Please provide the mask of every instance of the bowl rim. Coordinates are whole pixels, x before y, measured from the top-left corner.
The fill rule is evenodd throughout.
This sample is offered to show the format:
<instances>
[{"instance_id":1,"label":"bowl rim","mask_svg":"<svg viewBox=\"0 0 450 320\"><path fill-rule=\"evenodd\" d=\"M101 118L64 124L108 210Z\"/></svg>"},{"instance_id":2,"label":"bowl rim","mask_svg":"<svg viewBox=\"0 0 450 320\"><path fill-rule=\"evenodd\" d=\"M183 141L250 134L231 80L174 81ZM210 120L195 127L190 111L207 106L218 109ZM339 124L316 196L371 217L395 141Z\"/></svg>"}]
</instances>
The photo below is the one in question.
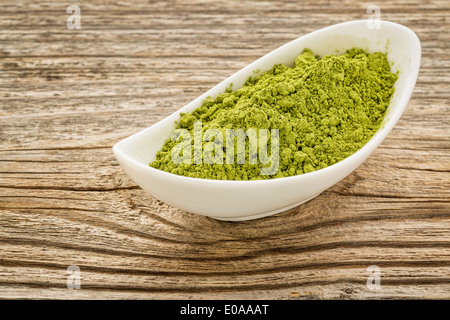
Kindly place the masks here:
<instances>
[{"instance_id":1,"label":"bowl rim","mask_svg":"<svg viewBox=\"0 0 450 320\"><path fill-rule=\"evenodd\" d=\"M250 69L262 59L271 54L275 54L284 47L289 45L305 37L312 37L317 33L326 31L339 26L366 23L370 20L352 20L328 26L303 35L286 43L267 53L225 79L208 90L184 106L150 126L115 143L112 149L119 162L124 161L130 162L141 170L146 171L150 173L159 175L166 180L180 180L187 183L198 182L206 184L220 184L224 186L230 186L254 184L258 184L263 185L280 183L288 181L307 179L317 176L325 175L332 171L338 170L345 167L348 163L352 162L361 157L368 151L369 156L383 141L395 125L403 113L408 103L416 83L420 67L421 55L421 46L420 39L410 28L394 22L384 20L380 20L380 24L401 29L405 32L410 34L417 46L418 52L418 64L413 73L413 79L406 82L401 94L398 98L397 104L401 106L395 110L389 115L389 119L385 117L380 127L370 140L354 153L338 162L334 164L312 172L291 176L279 178L273 178L258 180L224 180L189 177L171 173L145 165L127 154L121 147L131 140L135 139L145 134L148 130L152 130L156 127L164 125L168 121L187 107L204 96L207 97L209 93L217 87L226 83L237 73ZM388 108L391 108L392 99ZM200 106L196 106L194 110Z\"/></svg>"}]
</instances>

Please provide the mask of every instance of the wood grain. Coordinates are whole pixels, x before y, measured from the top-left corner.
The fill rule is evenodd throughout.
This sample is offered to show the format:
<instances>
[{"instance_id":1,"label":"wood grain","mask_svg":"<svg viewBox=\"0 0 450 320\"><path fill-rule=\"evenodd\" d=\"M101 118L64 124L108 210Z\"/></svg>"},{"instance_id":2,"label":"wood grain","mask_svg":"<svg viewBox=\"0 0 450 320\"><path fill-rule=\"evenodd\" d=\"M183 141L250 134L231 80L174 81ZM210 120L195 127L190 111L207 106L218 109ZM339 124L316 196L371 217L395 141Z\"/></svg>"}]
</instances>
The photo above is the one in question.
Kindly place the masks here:
<instances>
[{"instance_id":1,"label":"wood grain","mask_svg":"<svg viewBox=\"0 0 450 320\"><path fill-rule=\"evenodd\" d=\"M332 24L355 19L367 19L367 4L348 1L139 1L109 2L99 0L81 4L81 30L67 30L67 4L48 1L30 2L17 0L0 2L0 298L79 299L307 299L450 298L450 94L449 7L447 1L378 1L382 18L406 25L417 33L422 43L422 64L415 91L406 111L390 135L368 160L351 175L313 200L287 212L263 219L238 223L222 222L180 211L148 195L131 181L117 163L111 151L113 143L160 120L260 56L301 35ZM80 266L82 278L80 290L68 290L66 268L71 265ZM381 288L372 292L366 285L370 265L378 265L381 270Z\"/></svg>"}]
</instances>

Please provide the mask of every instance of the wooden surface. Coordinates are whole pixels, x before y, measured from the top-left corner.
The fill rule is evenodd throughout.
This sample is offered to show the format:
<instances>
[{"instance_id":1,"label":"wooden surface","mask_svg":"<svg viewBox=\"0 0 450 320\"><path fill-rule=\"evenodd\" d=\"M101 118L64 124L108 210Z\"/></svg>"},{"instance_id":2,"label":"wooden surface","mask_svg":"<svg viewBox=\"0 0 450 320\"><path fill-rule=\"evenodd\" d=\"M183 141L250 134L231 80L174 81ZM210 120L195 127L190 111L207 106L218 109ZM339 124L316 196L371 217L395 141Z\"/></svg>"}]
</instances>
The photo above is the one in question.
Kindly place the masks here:
<instances>
[{"instance_id":1,"label":"wooden surface","mask_svg":"<svg viewBox=\"0 0 450 320\"><path fill-rule=\"evenodd\" d=\"M368 18L367 4L349 1L153 1L91 1L81 3L81 30L67 30L67 2L7 0L0 7L0 298L65 298L224 299L419 298L450 298L450 121L449 99L450 67L449 4L445 1L378 1L382 18L406 25L416 32L422 43L422 64L416 88L406 111L390 135L369 159L350 176L310 202L284 213L258 220L238 223L221 222L177 210L148 195L130 180L115 160L111 148L115 142L157 122L252 61L283 44L313 30L344 21ZM381 268L381 288L373 292L366 286L367 268L373 264ZM72 264L81 268L81 290L68 290L66 270Z\"/></svg>"}]
</instances>

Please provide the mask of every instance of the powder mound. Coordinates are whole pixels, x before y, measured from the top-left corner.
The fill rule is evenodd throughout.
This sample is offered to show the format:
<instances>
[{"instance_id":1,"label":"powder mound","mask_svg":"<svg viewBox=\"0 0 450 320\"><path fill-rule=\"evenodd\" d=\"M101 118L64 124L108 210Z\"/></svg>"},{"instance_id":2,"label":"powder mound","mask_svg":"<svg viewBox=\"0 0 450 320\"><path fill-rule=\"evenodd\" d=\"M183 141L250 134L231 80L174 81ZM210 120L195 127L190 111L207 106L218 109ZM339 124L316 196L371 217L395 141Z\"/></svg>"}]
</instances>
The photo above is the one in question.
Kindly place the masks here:
<instances>
[{"instance_id":1,"label":"powder mound","mask_svg":"<svg viewBox=\"0 0 450 320\"><path fill-rule=\"evenodd\" d=\"M361 49L354 48L341 55L328 55L320 58L307 48L297 58L293 67L276 65L270 70L249 78L242 87L234 91L230 88L215 98L209 97L203 101L202 105L191 113L182 115L175 129L186 129L191 135L190 143L192 155L192 162L174 163L172 153L173 149L180 143L179 139L168 138L150 166L168 172L189 177L228 180L256 180L286 177L315 171L337 163L359 150L380 128L392 95L397 75L391 72L386 55L380 52L368 53ZM255 163L250 161L248 141L245 150L245 163L238 163L236 153L233 164L226 160L226 144L223 145L223 163L208 164L194 161L200 156L194 147L194 126L201 120L203 134L209 129L216 129L221 131L225 141L226 129L270 129L279 129L279 166L277 171L269 175L261 175L261 168L265 166L259 160ZM203 147L212 142L200 140Z\"/></svg>"}]
</instances>

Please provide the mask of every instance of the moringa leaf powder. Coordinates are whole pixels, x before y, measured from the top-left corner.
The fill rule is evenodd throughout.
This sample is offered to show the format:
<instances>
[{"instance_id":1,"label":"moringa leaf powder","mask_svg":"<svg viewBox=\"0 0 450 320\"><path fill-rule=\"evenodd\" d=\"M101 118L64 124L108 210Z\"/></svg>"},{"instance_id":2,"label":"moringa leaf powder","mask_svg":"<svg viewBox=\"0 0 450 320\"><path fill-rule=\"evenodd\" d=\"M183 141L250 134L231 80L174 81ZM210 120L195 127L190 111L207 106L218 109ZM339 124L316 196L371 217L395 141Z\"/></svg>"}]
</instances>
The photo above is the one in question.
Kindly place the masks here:
<instances>
[{"instance_id":1,"label":"moringa leaf powder","mask_svg":"<svg viewBox=\"0 0 450 320\"><path fill-rule=\"evenodd\" d=\"M178 136L167 139L163 146L149 166L168 172L189 177L228 180L255 180L287 177L315 171L337 163L354 153L370 140L380 127L391 99L397 75L391 72L386 55L380 52L368 53L361 49L354 48L341 55L328 55L321 58L315 56L311 50L306 49L297 57L294 67L288 67L280 64L267 71L249 78L242 87L235 91L229 88L215 98L209 97L205 99L200 107L190 113L182 114L175 128L184 130L185 134L184 147L188 148L188 158L194 161L174 162L174 155L179 153L178 147L182 144ZM227 161L226 129L241 129L247 133L251 129L277 130L277 168L270 174L261 174L261 169L269 165L252 156L250 138L245 143L245 149ZM197 129L203 134L212 128L221 133L214 138L196 138L194 134ZM212 154L221 161L207 163L207 152ZM219 149L211 149L210 143L226 141ZM274 136L264 140L257 137L257 144L273 142ZM236 150L235 144L228 147ZM247 161L238 161L239 156ZM274 149L270 149L275 156Z\"/></svg>"}]
</instances>

